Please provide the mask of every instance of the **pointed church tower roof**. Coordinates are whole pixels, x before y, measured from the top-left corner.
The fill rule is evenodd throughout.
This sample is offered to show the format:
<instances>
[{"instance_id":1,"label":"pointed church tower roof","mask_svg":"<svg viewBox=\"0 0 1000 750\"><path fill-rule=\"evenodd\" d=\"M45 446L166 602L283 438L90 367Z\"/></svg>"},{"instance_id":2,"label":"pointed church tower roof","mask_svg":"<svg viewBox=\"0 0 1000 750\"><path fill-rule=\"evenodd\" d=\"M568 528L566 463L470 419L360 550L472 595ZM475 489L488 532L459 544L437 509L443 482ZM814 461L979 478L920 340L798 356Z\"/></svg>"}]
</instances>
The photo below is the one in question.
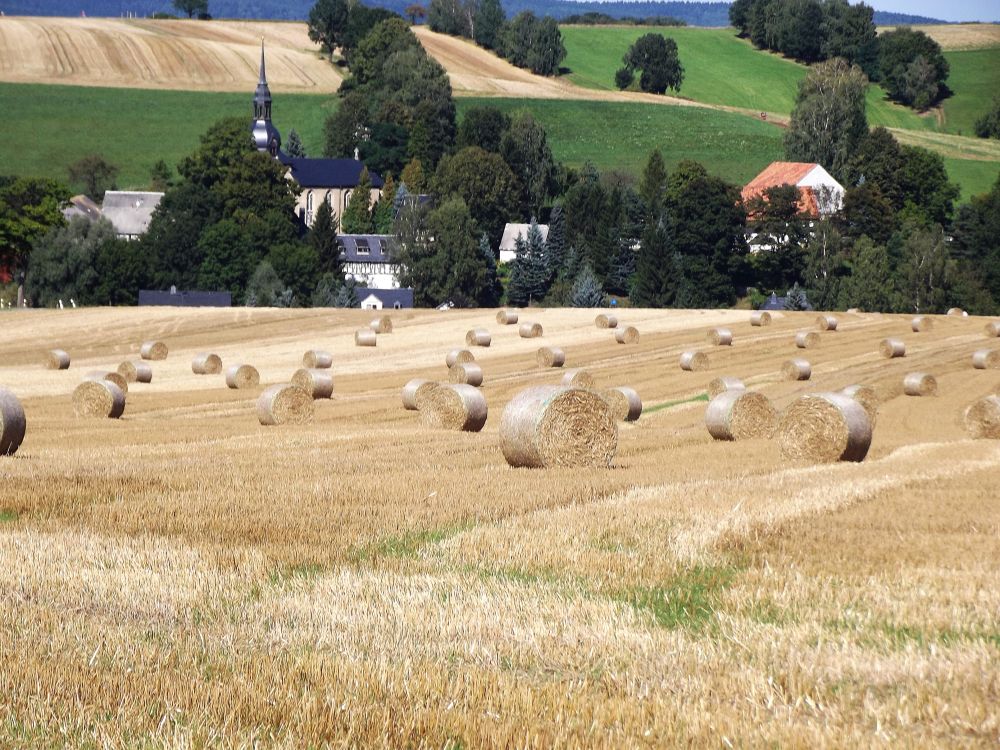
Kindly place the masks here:
<instances>
[{"instance_id":1,"label":"pointed church tower roof","mask_svg":"<svg viewBox=\"0 0 1000 750\"><path fill-rule=\"evenodd\" d=\"M280 134L271 122L271 114L272 100L266 78L264 47L264 41L262 37L261 44L261 56L258 82L253 100L254 116L254 122L252 126L252 134L257 150L268 151L273 156L277 156L281 143Z\"/></svg>"}]
</instances>

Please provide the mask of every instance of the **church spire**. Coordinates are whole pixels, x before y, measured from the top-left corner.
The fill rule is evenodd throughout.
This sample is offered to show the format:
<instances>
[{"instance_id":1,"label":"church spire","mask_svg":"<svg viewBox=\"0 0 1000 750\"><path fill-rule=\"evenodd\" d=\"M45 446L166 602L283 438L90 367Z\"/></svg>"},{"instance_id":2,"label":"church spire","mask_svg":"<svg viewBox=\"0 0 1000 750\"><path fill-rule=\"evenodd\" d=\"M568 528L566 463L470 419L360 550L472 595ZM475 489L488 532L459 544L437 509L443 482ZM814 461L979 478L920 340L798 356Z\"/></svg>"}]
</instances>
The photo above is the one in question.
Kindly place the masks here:
<instances>
[{"instance_id":1,"label":"church spire","mask_svg":"<svg viewBox=\"0 0 1000 750\"><path fill-rule=\"evenodd\" d=\"M261 44L261 57L258 82L253 100L254 120L252 127L252 135L257 149L261 151L267 151L273 156L277 157L281 143L280 134L271 122L271 113L272 99L266 79L264 47L264 41L262 37Z\"/></svg>"}]
</instances>

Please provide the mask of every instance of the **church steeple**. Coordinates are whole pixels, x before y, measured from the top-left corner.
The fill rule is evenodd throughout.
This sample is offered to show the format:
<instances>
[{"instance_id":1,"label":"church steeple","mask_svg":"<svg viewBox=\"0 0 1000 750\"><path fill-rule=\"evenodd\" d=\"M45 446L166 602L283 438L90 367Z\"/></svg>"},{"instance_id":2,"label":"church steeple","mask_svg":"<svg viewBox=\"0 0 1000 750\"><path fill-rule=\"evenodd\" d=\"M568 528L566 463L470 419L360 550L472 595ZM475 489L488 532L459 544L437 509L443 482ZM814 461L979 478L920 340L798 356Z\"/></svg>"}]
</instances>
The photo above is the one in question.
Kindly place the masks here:
<instances>
[{"instance_id":1,"label":"church steeple","mask_svg":"<svg viewBox=\"0 0 1000 750\"><path fill-rule=\"evenodd\" d=\"M261 44L261 56L258 82L253 100L254 120L252 127L252 133L255 144L258 150L267 152L276 157L280 148L281 142L280 134L271 122L271 111L272 99L266 79L264 48L263 38Z\"/></svg>"}]
</instances>

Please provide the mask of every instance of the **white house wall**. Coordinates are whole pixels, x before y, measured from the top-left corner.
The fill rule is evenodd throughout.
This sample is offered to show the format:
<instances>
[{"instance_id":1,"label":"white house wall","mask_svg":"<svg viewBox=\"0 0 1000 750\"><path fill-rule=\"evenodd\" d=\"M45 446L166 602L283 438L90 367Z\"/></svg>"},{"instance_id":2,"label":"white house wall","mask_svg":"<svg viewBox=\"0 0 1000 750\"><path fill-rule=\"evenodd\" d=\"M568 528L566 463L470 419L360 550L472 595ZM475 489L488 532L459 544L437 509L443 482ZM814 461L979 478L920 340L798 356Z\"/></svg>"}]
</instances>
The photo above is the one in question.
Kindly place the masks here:
<instances>
[{"instance_id":1,"label":"white house wall","mask_svg":"<svg viewBox=\"0 0 1000 750\"><path fill-rule=\"evenodd\" d=\"M826 215L839 211L843 207L844 189L822 166L817 164L797 183L798 187L810 187L816 197L820 213Z\"/></svg>"}]
</instances>

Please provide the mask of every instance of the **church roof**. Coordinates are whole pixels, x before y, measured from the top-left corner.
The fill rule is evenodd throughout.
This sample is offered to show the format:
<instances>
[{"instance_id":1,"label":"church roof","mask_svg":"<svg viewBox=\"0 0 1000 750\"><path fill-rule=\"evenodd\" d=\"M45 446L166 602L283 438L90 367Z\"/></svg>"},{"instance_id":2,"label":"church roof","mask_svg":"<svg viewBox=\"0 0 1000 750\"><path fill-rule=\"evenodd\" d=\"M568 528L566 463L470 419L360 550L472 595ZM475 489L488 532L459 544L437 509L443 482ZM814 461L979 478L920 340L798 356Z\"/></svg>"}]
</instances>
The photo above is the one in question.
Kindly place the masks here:
<instances>
[{"instance_id":1,"label":"church roof","mask_svg":"<svg viewBox=\"0 0 1000 750\"><path fill-rule=\"evenodd\" d=\"M364 164L358 160L347 158L321 159L311 158L293 158L281 153L280 160L291 169L292 176L301 187L308 188L353 188L358 185ZM381 176L374 172L369 172L372 188L383 188L383 181Z\"/></svg>"}]
</instances>

